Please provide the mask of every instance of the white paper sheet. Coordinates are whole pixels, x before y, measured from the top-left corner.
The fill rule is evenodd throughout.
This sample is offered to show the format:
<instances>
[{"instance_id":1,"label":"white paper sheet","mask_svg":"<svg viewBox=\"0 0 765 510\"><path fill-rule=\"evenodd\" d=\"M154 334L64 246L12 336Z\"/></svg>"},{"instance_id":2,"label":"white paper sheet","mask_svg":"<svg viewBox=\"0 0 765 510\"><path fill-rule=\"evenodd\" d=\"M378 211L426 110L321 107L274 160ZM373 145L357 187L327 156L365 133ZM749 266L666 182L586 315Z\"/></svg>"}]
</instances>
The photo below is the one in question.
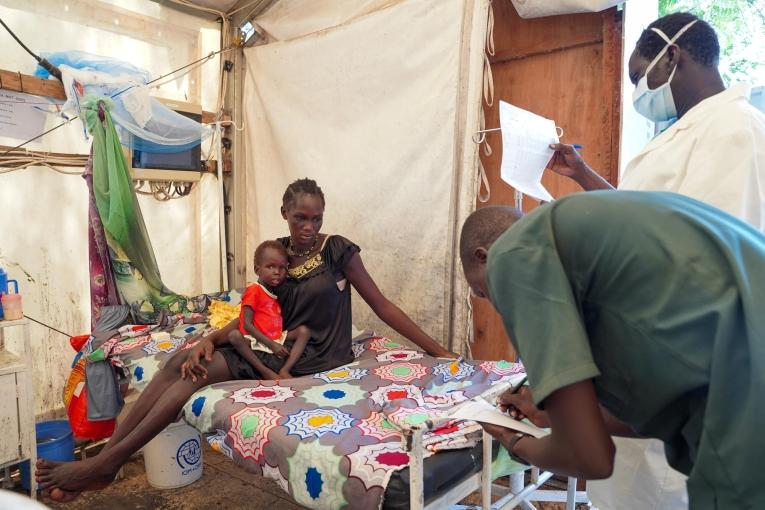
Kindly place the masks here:
<instances>
[{"instance_id":1,"label":"white paper sheet","mask_svg":"<svg viewBox=\"0 0 765 510\"><path fill-rule=\"evenodd\" d=\"M478 422L489 423L505 427L538 438L548 435L547 431L514 419L507 414L502 412L481 398L478 398L461 404L453 409L450 416L456 419L472 420Z\"/></svg>"},{"instance_id":2,"label":"white paper sheet","mask_svg":"<svg viewBox=\"0 0 765 510\"><path fill-rule=\"evenodd\" d=\"M549 148L550 144L559 142L555 122L500 100L500 120L503 143L503 153L501 167L501 178L517 190L538 200L552 201L553 197L549 193L541 184L541 178L547 164L555 152Z\"/></svg>"},{"instance_id":3,"label":"white paper sheet","mask_svg":"<svg viewBox=\"0 0 765 510\"><path fill-rule=\"evenodd\" d=\"M35 106L45 106L46 100L42 98L7 90L0 90L0 137L25 140L40 134L44 129L46 114Z\"/></svg>"}]
</instances>

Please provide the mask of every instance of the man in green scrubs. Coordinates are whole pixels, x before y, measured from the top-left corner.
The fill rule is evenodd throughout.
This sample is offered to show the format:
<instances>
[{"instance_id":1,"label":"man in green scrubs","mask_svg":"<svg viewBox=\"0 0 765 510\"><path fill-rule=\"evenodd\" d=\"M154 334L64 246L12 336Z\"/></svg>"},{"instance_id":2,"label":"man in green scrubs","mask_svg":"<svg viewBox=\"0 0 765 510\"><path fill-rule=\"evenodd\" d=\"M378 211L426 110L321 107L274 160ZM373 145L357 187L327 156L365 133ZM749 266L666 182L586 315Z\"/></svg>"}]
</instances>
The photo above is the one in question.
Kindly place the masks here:
<instances>
[{"instance_id":1,"label":"man in green scrubs","mask_svg":"<svg viewBox=\"0 0 765 510\"><path fill-rule=\"evenodd\" d=\"M480 209L469 217L462 229L460 253L466 277L475 295L489 299L503 318L505 327L527 369L531 396L503 396L503 404L551 428L551 434L542 440L518 435L506 428L486 426L516 458L561 474L583 478L606 478L612 471L614 448L610 435L632 435L662 439L670 465L688 475L690 509L765 509L765 240L761 233L720 210L680 195L654 192L605 191L573 195L543 206L523 218L513 208L497 206Z\"/></svg>"}]
</instances>

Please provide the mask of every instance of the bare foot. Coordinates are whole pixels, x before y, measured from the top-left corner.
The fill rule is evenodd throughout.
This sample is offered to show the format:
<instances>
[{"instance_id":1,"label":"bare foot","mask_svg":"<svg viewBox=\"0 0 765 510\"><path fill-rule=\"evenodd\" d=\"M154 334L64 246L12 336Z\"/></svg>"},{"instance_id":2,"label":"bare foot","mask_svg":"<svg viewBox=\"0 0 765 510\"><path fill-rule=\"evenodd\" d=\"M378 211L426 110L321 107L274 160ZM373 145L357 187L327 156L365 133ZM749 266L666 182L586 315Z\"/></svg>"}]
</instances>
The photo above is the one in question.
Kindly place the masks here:
<instances>
[{"instance_id":1,"label":"bare foot","mask_svg":"<svg viewBox=\"0 0 765 510\"><path fill-rule=\"evenodd\" d=\"M64 503L70 502L77 498L82 493L78 492L70 492L55 488L51 490L50 488L41 489L40 493L43 499L51 499L57 502ZM43 459L39 459L36 464L36 470L35 477L39 484L40 481L40 477L39 473L50 469L49 464Z\"/></svg>"},{"instance_id":2,"label":"bare foot","mask_svg":"<svg viewBox=\"0 0 765 510\"><path fill-rule=\"evenodd\" d=\"M76 491L71 492L62 490L62 489L55 488L49 491L43 491L43 495L57 502L62 503L67 503L72 501L79 497L81 493Z\"/></svg>"},{"instance_id":3,"label":"bare foot","mask_svg":"<svg viewBox=\"0 0 765 510\"><path fill-rule=\"evenodd\" d=\"M104 467L102 462L95 458L91 458L80 461L64 463L59 463L42 459L38 460L35 476L38 483L42 488L50 491L50 497L58 502L60 497L62 501L74 499L79 491L100 489L110 484L116 475L117 469L112 470L108 467Z\"/></svg>"}]
</instances>

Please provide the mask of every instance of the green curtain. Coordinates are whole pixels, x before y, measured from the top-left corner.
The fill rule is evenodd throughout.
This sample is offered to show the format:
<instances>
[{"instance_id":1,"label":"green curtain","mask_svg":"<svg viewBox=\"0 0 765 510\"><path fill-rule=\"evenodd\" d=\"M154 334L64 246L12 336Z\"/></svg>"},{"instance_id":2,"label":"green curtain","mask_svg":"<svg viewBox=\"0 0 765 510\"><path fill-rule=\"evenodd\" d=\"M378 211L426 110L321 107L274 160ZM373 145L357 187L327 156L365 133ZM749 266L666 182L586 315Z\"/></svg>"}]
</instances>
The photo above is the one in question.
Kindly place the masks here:
<instances>
[{"instance_id":1,"label":"green curtain","mask_svg":"<svg viewBox=\"0 0 765 510\"><path fill-rule=\"evenodd\" d=\"M123 303L130 305L137 317L146 322L152 322L163 311L174 313L193 311L193 306L186 297L173 292L163 284L149 237L147 232L123 150L109 111L112 104L110 99L86 95L82 103L86 123L93 140L92 154L93 190L96 204L104 229L118 292ZM99 117L100 104L103 120Z\"/></svg>"}]
</instances>

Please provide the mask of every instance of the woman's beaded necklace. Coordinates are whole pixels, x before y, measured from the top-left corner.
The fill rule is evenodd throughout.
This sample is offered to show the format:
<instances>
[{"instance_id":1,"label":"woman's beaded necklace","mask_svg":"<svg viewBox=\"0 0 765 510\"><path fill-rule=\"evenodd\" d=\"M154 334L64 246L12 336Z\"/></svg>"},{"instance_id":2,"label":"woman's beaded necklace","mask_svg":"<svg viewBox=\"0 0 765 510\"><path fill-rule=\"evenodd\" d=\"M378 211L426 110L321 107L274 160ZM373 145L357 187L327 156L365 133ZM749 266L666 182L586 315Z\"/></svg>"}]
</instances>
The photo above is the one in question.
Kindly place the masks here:
<instances>
[{"instance_id":1,"label":"woman's beaded necklace","mask_svg":"<svg viewBox=\"0 0 765 510\"><path fill-rule=\"evenodd\" d=\"M313 245L307 250L300 252L295 251L293 240L291 236L290 237L288 246L287 251L288 255L295 257L305 257L311 253L316 247L318 242L318 234L314 240Z\"/></svg>"}]
</instances>

